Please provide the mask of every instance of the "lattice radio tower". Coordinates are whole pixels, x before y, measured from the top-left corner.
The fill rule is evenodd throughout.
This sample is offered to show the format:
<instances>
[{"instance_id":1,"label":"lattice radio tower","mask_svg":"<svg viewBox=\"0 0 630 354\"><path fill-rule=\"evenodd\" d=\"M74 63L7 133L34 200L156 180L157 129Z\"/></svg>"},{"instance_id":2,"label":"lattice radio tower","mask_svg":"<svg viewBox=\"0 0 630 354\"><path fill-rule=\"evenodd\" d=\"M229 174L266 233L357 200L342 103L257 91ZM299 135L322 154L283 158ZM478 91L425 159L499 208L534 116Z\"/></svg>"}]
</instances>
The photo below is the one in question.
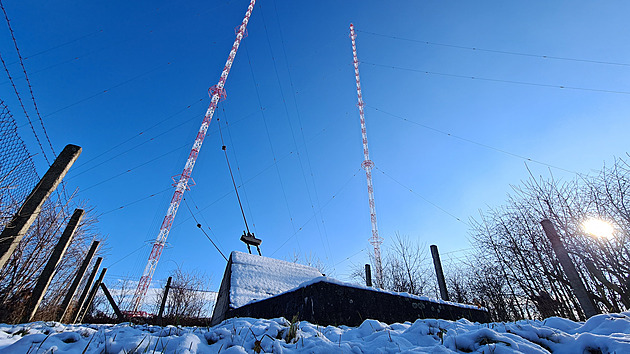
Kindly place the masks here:
<instances>
[{"instance_id":1,"label":"lattice radio tower","mask_svg":"<svg viewBox=\"0 0 630 354\"><path fill-rule=\"evenodd\" d=\"M165 217L161 225L159 233L153 245L148 261L133 298L131 312L138 312L146 294L165 244L173 222L183 196L185 190L189 190L194 183L191 179L191 174L214 113L219 101L226 99L226 94L224 86L241 41L246 35L246 28L252 12L254 8L256 0L251 0L244 18L241 24L236 30L236 38L220 77L218 83L210 88L211 101L198 132L182 173L173 177L175 190Z\"/></svg>"},{"instance_id":2,"label":"lattice radio tower","mask_svg":"<svg viewBox=\"0 0 630 354\"><path fill-rule=\"evenodd\" d=\"M366 172L368 194L369 200L370 215L372 230L372 237L368 240L374 246L374 261L376 280L375 284L382 287L382 267L380 246L384 240L378 234L374 195L371 171L375 164L369 158L368 144L365 119L364 114L364 104L362 96L359 73L359 62L357 57L356 44L355 40L356 36L353 24L350 24L350 37L352 41L352 45L354 61L354 66L358 99L357 105L359 109L361 126L364 160L361 165Z\"/></svg>"}]
</instances>

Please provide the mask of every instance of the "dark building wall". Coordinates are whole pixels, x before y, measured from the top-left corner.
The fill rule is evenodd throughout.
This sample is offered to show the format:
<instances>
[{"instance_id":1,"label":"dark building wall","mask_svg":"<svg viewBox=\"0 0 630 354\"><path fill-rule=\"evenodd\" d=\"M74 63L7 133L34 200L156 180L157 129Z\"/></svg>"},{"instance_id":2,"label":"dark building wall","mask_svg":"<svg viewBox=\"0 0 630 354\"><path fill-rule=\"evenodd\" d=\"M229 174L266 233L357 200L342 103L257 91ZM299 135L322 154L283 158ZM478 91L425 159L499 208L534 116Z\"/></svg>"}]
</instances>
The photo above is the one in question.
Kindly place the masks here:
<instances>
[{"instance_id":1,"label":"dark building wall","mask_svg":"<svg viewBox=\"0 0 630 354\"><path fill-rule=\"evenodd\" d=\"M219 290L212 317L211 321L211 325L213 326L220 323L226 318L226 314L229 308L230 300L231 277L232 255L230 255Z\"/></svg>"},{"instance_id":2,"label":"dark building wall","mask_svg":"<svg viewBox=\"0 0 630 354\"><path fill-rule=\"evenodd\" d=\"M366 319L375 319L388 324L430 318L450 320L465 318L471 321L484 323L489 321L489 316L487 311L481 309L465 308L454 305L444 304L366 289L357 288L321 281L296 290L253 303L234 309L228 309L225 318L238 317L269 318L284 317L291 320L297 314L298 319L321 325L337 325L358 326Z\"/></svg>"}]
</instances>

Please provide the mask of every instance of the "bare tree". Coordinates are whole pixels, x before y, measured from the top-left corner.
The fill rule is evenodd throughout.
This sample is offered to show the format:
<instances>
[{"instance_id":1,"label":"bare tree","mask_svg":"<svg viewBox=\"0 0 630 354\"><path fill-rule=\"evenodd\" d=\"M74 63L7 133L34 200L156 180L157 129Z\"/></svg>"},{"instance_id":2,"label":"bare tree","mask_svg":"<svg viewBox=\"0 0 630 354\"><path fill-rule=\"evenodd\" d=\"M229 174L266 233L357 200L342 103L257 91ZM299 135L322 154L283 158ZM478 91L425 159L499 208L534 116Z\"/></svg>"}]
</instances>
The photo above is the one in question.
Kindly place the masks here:
<instances>
[{"instance_id":1,"label":"bare tree","mask_svg":"<svg viewBox=\"0 0 630 354\"><path fill-rule=\"evenodd\" d=\"M317 269L320 273L325 274L330 274L330 270L328 266L322 262L320 258L310 251L306 254L301 255L300 253L294 250L292 256L287 260L288 262L301 264Z\"/></svg>"},{"instance_id":2,"label":"bare tree","mask_svg":"<svg viewBox=\"0 0 630 354\"><path fill-rule=\"evenodd\" d=\"M165 317L176 323L184 319L197 318L201 317L209 314L203 312L209 310L207 305L212 301L207 297L210 292L208 288L209 278L196 272L185 272L179 266L169 275L172 277L171 286L168 294L165 311ZM164 293L164 289L162 289L156 299L158 308Z\"/></svg>"},{"instance_id":3,"label":"bare tree","mask_svg":"<svg viewBox=\"0 0 630 354\"><path fill-rule=\"evenodd\" d=\"M428 249L426 245L410 238L396 233L391 245L383 250L384 255L382 264L383 268L383 275L382 284L377 284L377 279L373 279L374 285L381 288L398 292L407 292L411 294L426 295L431 280L431 271L428 253ZM351 277L365 284L365 271L363 265L352 265ZM372 260L372 254L369 259Z\"/></svg>"}]
</instances>

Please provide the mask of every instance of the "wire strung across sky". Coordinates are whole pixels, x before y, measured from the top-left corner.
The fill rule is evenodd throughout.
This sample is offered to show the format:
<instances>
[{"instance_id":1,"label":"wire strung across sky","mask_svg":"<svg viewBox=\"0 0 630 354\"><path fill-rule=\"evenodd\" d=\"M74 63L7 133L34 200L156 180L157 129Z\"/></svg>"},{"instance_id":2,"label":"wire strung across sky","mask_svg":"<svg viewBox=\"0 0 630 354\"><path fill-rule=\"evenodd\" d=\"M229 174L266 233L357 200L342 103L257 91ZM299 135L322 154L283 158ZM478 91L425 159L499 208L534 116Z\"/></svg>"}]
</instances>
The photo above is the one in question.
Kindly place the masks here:
<instances>
[{"instance_id":1,"label":"wire strung across sky","mask_svg":"<svg viewBox=\"0 0 630 354\"><path fill-rule=\"evenodd\" d=\"M31 83L26 70L21 53L19 49L15 35L6 11L1 0L0 3L0 7L2 10L16 51L19 61L21 67L27 84L32 102L37 116L43 131L46 139L53 154L53 156L57 156L56 155L54 148L51 142L40 113L35 99Z\"/></svg>"},{"instance_id":2,"label":"wire strung across sky","mask_svg":"<svg viewBox=\"0 0 630 354\"><path fill-rule=\"evenodd\" d=\"M232 138L231 132L228 121L227 114L225 108L226 104L222 104L222 109L224 120L225 126L230 143L232 153L234 157L236 168L241 185L243 184L243 179L238 159L238 155L236 152L234 141ZM247 207L254 232L257 232L255 219L251 207L246 190L243 188L242 190L245 201ZM220 124L219 117L217 117L217 123L220 131Z\"/></svg>"},{"instance_id":3,"label":"wire strung across sky","mask_svg":"<svg viewBox=\"0 0 630 354\"><path fill-rule=\"evenodd\" d=\"M245 45L245 51L249 65L252 78L253 81L257 99L259 105L263 123L268 140L273 159L276 162L276 157L266 118L261 99L258 87L258 83L256 80L248 49ZM293 217L286 193L286 191L279 168L277 164L275 164L275 167L283 196L293 231L296 232L295 225ZM300 242L296 240L298 248L301 252Z\"/></svg>"},{"instance_id":4,"label":"wire strung across sky","mask_svg":"<svg viewBox=\"0 0 630 354\"><path fill-rule=\"evenodd\" d=\"M383 110L369 105L365 105L365 106L392 117L397 118L404 121L424 128L447 136L467 142L473 144L520 159L542 165L559 170L570 173L575 174L579 174L575 171L574 171L537 160L525 156L510 152L506 150L494 147L487 144L475 141L470 139L455 135L450 133L424 124L410 120L406 118Z\"/></svg>"},{"instance_id":5,"label":"wire strung across sky","mask_svg":"<svg viewBox=\"0 0 630 354\"><path fill-rule=\"evenodd\" d=\"M138 137L142 136L150 130L168 121L171 121L171 119L183 112L200 103L204 101L204 98L201 98L192 103L188 105L184 108L168 116L154 124L134 135L102 152L89 160L83 162L74 167L75 170L82 167L112 151L128 142L133 140ZM170 131L170 128L168 131L153 136L148 140L144 142L144 144ZM178 126L182 124L182 121L177 123ZM195 118L198 118L198 115L195 115ZM194 118L190 118L187 122ZM118 157L119 155L114 156Z\"/></svg>"},{"instance_id":6,"label":"wire strung across sky","mask_svg":"<svg viewBox=\"0 0 630 354\"><path fill-rule=\"evenodd\" d=\"M438 46L460 49L482 52L531 57L543 59L547 59L567 61L609 65L620 66L626 66L630 67L629 63L616 62L610 61L575 58L559 56L553 56L511 51L475 47L442 43L436 42L413 39L395 36L360 30L355 30L358 32L393 39L399 40L419 43L427 45Z\"/></svg>"},{"instance_id":7,"label":"wire strung across sky","mask_svg":"<svg viewBox=\"0 0 630 354\"><path fill-rule=\"evenodd\" d=\"M58 109L46 115L46 117L49 117L67 109L94 98L109 92L114 89L134 81L138 79L156 71L162 68L171 64L169 61L168 63L160 65L152 69L138 75L134 76L119 83L92 95Z\"/></svg>"},{"instance_id":8,"label":"wire strung across sky","mask_svg":"<svg viewBox=\"0 0 630 354\"><path fill-rule=\"evenodd\" d=\"M165 189L147 196L141 198L128 203L116 208L112 209L109 210L98 215L98 218L112 212L118 211L127 207L128 206L132 205L145 200L161 194L166 192L172 190L172 187L169 187Z\"/></svg>"},{"instance_id":9,"label":"wire strung across sky","mask_svg":"<svg viewBox=\"0 0 630 354\"><path fill-rule=\"evenodd\" d=\"M333 200L338 196L341 192L360 171L362 171L362 168L359 168L341 187L337 192L333 194L331 198L322 205L302 226L285 240L270 256L272 256L284 246L289 240L293 238L312 220Z\"/></svg>"},{"instance_id":10,"label":"wire strung across sky","mask_svg":"<svg viewBox=\"0 0 630 354\"><path fill-rule=\"evenodd\" d=\"M100 185L116 178L133 171L134 170L155 161L172 153L180 150L190 145L187 143L167 152L147 161L136 166L119 173L115 175L100 181L92 185L81 190L80 190L79 194L84 192Z\"/></svg>"},{"instance_id":11,"label":"wire strung across sky","mask_svg":"<svg viewBox=\"0 0 630 354\"><path fill-rule=\"evenodd\" d=\"M0 60L12 86L15 94L19 102L25 116L27 120L29 126L39 146L45 160L50 167L51 163L44 149L38 134L35 129L29 114L27 110L16 86L14 80L9 71L5 61L0 53ZM25 126L23 124L22 126L18 126L18 128Z\"/></svg>"},{"instance_id":12,"label":"wire strung across sky","mask_svg":"<svg viewBox=\"0 0 630 354\"><path fill-rule=\"evenodd\" d=\"M458 217L436 204L432 202L409 187L405 185L387 173L378 167L376 165L374 168L410 192L426 202L441 211L463 224L470 227L470 225Z\"/></svg>"},{"instance_id":13,"label":"wire strung across sky","mask_svg":"<svg viewBox=\"0 0 630 354\"><path fill-rule=\"evenodd\" d=\"M266 41L270 52L274 70L280 93L287 121L299 164L301 173L305 184L307 194L312 211L315 212L315 207L309 184L307 179L304 165L300 151L291 121L291 118L279 75L277 62L275 57L268 30L261 2L257 3L261 9L260 13L266 37ZM296 111L299 113L297 103L288 65L288 61L283 41L281 41L283 51L291 85L291 91ZM330 250L330 246L328 242L324 243L324 238L318 222L317 227L318 234L323 247L326 259L329 259ZM300 117L298 113L297 117L302 135L302 139L304 140L303 130ZM305 155L309 167L311 165L308 154ZM327 234L326 236L326 241L328 241ZM276 17L277 15L277 8L276 10Z\"/></svg>"},{"instance_id":14,"label":"wire strung across sky","mask_svg":"<svg viewBox=\"0 0 630 354\"><path fill-rule=\"evenodd\" d=\"M221 250L208 234L206 233L201 224L196 218L195 215L188 204L186 198L183 198L184 203L194 220L197 224L197 226L203 233L217 250L226 261L227 262L228 260L224 254Z\"/></svg>"},{"instance_id":15,"label":"wire strung across sky","mask_svg":"<svg viewBox=\"0 0 630 354\"><path fill-rule=\"evenodd\" d=\"M393 65L388 65L376 63L362 61L361 64L371 65L376 67L380 67L413 72L430 75L448 77L484 81L510 84L531 86L552 88L559 89L573 90L605 93L630 95L630 91L626 91L602 89L580 87L530 82L503 79L499 79L455 74L438 72L411 68L407 68Z\"/></svg>"}]
</instances>

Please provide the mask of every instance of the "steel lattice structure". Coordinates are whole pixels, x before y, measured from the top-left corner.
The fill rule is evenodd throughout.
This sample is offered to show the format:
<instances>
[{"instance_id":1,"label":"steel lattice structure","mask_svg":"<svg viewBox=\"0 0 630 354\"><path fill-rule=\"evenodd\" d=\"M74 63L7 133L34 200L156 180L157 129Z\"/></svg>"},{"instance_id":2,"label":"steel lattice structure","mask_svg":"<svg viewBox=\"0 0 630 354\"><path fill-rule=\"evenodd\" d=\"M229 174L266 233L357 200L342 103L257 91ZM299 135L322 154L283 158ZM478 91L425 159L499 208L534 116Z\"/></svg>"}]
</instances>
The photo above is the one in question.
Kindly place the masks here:
<instances>
[{"instance_id":1,"label":"steel lattice structure","mask_svg":"<svg viewBox=\"0 0 630 354\"><path fill-rule=\"evenodd\" d=\"M251 0L244 18L240 26L236 32L236 38L218 82L208 90L212 98L185 165L183 172L174 178L176 188L165 217L161 225L159 233L153 245L148 261L133 298L131 311L137 312L140 308L150 284L158 262L164 247L173 222L184 193L190 186L191 174L214 113L219 101L226 98L226 93L224 87L226 81L241 41L245 37L247 25L255 5L256 0Z\"/></svg>"},{"instance_id":2,"label":"steel lattice structure","mask_svg":"<svg viewBox=\"0 0 630 354\"><path fill-rule=\"evenodd\" d=\"M356 36L353 24L350 24L350 37L352 41L353 56L354 60L353 62L355 73L358 98L358 104L361 126L364 160L361 165L366 172L368 194L371 224L372 230L372 236L369 240L374 248L374 261L376 280L377 286L382 286L382 267L380 246L384 240L378 234L375 204L371 170L375 165L369 158L368 144L365 119L364 114L364 105L360 83L359 68L359 62L357 57L356 44L355 40Z\"/></svg>"}]
</instances>

